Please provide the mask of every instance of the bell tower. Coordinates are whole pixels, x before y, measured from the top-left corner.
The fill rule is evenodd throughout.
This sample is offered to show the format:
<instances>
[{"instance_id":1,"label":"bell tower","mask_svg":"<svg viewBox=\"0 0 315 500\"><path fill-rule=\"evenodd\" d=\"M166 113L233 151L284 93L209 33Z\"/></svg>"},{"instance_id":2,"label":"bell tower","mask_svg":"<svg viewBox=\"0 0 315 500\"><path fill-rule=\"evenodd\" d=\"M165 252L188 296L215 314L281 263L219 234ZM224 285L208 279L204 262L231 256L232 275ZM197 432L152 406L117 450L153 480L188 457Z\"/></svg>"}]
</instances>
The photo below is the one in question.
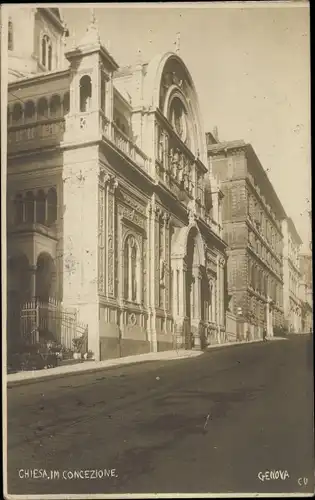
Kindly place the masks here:
<instances>
[{"instance_id":1,"label":"bell tower","mask_svg":"<svg viewBox=\"0 0 315 500\"><path fill-rule=\"evenodd\" d=\"M85 34L77 46L73 46L65 55L70 64L70 110L66 120L66 127L64 139L65 143L82 143L82 140L99 140L103 135L110 135L113 110L113 72L118 69L118 65L101 42L94 9L91 9L91 18Z\"/></svg>"},{"instance_id":2,"label":"bell tower","mask_svg":"<svg viewBox=\"0 0 315 500\"><path fill-rule=\"evenodd\" d=\"M101 43L94 12L92 10L91 19L86 32L79 44L65 54L70 64L70 108L66 119L63 146L63 301L65 306L75 308L79 311L80 319L88 324L88 348L93 351L96 360L99 359L99 304L98 285L99 277L98 260L99 182L100 167L99 154L99 145L103 135L110 134L113 109L113 71L119 67Z\"/></svg>"}]
</instances>

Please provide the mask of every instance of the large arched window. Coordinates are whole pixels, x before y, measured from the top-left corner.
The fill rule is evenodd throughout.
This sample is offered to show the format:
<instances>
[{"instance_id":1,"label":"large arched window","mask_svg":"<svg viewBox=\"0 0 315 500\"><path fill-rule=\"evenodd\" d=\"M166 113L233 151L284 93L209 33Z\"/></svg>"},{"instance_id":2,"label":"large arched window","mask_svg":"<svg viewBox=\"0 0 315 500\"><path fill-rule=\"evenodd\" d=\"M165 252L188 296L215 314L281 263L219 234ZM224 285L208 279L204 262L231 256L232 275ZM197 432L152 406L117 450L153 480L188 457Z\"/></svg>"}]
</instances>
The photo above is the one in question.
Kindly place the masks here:
<instances>
[{"instance_id":1,"label":"large arched window","mask_svg":"<svg viewBox=\"0 0 315 500\"><path fill-rule=\"evenodd\" d=\"M45 224L46 220L46 198L45 194L43 190L39 190L37 194L36 201L36 222L37 222L41 224Z\"/></svg>"},{"instance_id":2,"label":"large arched window","mask_svg":"<svg viewBox=\"0 0 315 500\"><path fill-rule=\"evenodd\" d=\"M89 110L90 109L92 93L92 87L91 80L90 76L86 75L84 75L80 80L80 112L85 112Z\"/></svg>"},{"instance_id":3,"label":"large arched window","mask_svg":"<svg viewBox=\"0 0 315 500\"><path fill-rule=\"evenodd\" d=\"M140 301L140 258L140 254L138 246L135 239L132 235L129 235L125 241L124 250L124 296L126 300L139 303Z\"/></svg>"},{"instance_id":4,"label":"large arched window","mask_svg":"<svg viewBox=\"0 0 315 500\"><path fill-rule=\"evenodd\" d=\"M50 71L52 68L52 46L51 41L48 35L44 35L42 39L41 46L41 63L44 67Z\"/></svg>"},{"instance_id":5,"label":"large arched window","mask_svg":"<svg viewBox=\"0 0 315 500\"><path fill-rule=\"evenodd\" d=\"M50 188L47 195L47 221L48 225L52 224L56 221L57 217L57 196L56 189L54 188Z\"/></svg>"},{"instance_id":6,"label":"large arched window","mask_svg":"<svg viewBox=\"0 0 315 500\"><path fill-rule=\"evenodd\" d=\"M13 38L13 24L11 19L9 19L8 24L8 49L9 51L13 51L14 47Z\"/></svg>"},{"instance_id":7,"label":"large arched window","mask_svg":"<svg viewBox=\"0 0 315 500\"><path fill-rule=\"evenodd\" d=\"M170 107L169 121L170 121L173 128L177 134L181 139L184 143L189 144L188 129L187 113L182 100L178 97L173 97Z\"/></svg>"}]
</instances>

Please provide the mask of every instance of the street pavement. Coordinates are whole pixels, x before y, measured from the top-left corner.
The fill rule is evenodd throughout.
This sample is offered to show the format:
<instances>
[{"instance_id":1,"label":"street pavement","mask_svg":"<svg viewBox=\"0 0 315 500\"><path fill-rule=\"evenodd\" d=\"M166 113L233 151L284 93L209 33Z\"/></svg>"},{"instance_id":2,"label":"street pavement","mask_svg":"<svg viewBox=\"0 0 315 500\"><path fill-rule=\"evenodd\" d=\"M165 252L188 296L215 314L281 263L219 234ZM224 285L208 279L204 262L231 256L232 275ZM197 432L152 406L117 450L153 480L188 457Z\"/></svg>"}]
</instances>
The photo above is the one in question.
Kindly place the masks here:
<instances>
[{"instance_id":1,"label":"street pavement","mask_svg":"<svg viewBox=\"0 0 315 500\"><path fill-rule=\"evenodd\" d=\"M163 493L289 493L309 494L314 492L313 385L312 344L308 336L292 336L289 340L235 346L207 352L198 357L172 361L152 361L134 365L108 368L101 372L77 374L63 378L44 380L33 384L8 388L8 494L81 494L84 499L86 494ZM26 478L30 470L37 478ZM38 477L46 473L48 477Z\"/></svg>"}]
</instances>

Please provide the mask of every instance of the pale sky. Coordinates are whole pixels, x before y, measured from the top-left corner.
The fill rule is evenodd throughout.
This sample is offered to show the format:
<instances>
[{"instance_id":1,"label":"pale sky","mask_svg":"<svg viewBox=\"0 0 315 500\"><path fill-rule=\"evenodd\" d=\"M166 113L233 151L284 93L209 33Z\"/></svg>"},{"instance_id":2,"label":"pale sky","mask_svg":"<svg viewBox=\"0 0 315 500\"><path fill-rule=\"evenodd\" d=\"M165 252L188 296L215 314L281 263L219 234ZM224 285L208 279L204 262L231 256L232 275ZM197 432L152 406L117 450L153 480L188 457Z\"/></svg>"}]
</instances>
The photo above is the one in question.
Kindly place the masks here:
<instances>
[{"instance_id":1,"label":"pale sky","mask_svg":"<svg viewBox=\"0 0 315 500\"><path fill-rule=\"evenodd\" d=\"M191 73L199 98L205 131L218 127L220 140L243 139L252 144L270 178L287 213L293 220L302 239L307 242L309 235L309 222L307 211L311 209L310 126L310 86L309 11L307 3L269 4L258 1L258 7L250 8L248 3L240 6L231 1L227 9L225 2L206 6L177 5L139 4L133 9L130 4L112 6L95 4L95 11L102 41L121 66L135 63L138 49L141 49L143 61L148 61L158 53L175 50L176 32L180 32L180 55ZM90 12L85 8L62 8L61 12L77 43L84 33L90 18Z\"/></svg>"}]
</instances>

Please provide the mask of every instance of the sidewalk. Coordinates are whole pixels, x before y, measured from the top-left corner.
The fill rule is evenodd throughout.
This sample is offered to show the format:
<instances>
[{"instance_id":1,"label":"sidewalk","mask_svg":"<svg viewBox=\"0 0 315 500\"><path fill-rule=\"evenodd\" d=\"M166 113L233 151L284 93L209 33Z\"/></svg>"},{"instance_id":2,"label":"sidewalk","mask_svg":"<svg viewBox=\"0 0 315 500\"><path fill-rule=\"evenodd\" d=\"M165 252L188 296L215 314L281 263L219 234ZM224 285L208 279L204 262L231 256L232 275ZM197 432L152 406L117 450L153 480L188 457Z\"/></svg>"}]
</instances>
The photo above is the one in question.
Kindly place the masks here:
<instances>
[{"instance_id":1,"label":"sidewalk","mask_svg":"<svg viewBox=\"0 0 315 500\"><path fill-rule=\"evenodd\" d=\"M17 386L34 383L45 379L60 378L71 375L101 371L107 368L124 365L128 365L141 362L163 360L174 360L200 356L205 351L200 351L180 349L174 350L128 356L127 357L111 359L102 361L86 361L78 364L61 366L44 370L26 371L7 375L6 379L8 387ZM227 347L248 344L256 342L262 342L261 338L256 340L246 341L231 342L223 344L216 344L208 346L206 350L225 348ZM272 338L271 340L282 340L279 338Z\"/></svg>"}]
</instances>

